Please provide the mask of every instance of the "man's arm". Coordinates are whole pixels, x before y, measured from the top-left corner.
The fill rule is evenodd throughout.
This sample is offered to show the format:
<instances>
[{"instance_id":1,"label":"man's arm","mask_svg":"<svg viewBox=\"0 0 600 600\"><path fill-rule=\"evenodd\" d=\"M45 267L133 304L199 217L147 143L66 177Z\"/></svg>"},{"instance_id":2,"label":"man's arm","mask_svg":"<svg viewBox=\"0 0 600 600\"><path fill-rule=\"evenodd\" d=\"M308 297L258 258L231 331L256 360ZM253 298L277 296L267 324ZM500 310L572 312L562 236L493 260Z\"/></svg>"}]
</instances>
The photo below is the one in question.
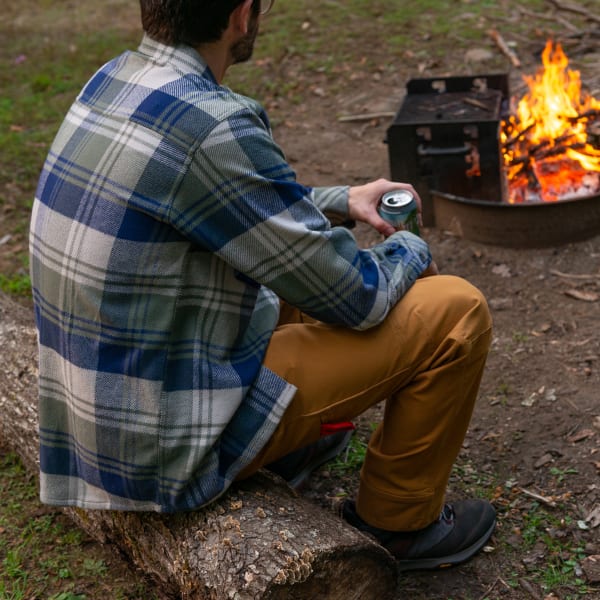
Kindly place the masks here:
<instances>
[{"instance_id":1,"label":"man's arm","mask_svg":"<svg viewBox=\"0 0 600 600\"><path fill-rule=\"evenodd\" d=\"M317 193L311 188L300 185L266 127L262 126L260 116L248 111L219 124L218 129L196 151L193 167L180 188L172 214L175 224L186 236L224 260L247 282L253 281L269 288L285 300L322 321L362 329L380 324L391 308L421 274L429 267L431 260L427 243L407 232L397 232L369 251L359 248L353 234L343 227L332 227L320 208L330 207L377 221L374 199L381 189L390 190L391 182L358 188L324 188ZM372 203L372 212L363 206Z\"/></svg>"}]
</instances>

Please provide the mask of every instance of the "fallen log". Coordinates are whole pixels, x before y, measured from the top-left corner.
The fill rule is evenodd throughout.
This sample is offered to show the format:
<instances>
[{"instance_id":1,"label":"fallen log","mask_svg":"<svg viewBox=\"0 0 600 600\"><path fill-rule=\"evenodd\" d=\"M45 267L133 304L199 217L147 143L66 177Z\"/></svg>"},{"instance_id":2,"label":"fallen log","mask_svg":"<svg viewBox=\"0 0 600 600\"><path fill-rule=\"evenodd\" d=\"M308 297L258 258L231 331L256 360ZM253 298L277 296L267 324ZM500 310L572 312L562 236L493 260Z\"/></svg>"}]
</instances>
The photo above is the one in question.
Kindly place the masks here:
<instances>
[{"instance_id":1,"label":"fallen log","mask_svg":"<svg viewBox=\"0 0 600 600\"><path fill-rule=\"evenodd\" d=\"M198 599L305 599L309 598L378 600L390 597L396 586L396 571L393 558L382 548L326 510L301 497L276 476L264 472L235 486L219 500L199 512L174 515L64 509L74 522L100 542L115 545L150 577L154 579L165 598ZM0 380L0 439L18 454L29 472L38 473L37 396L37 358L36 337L31 311L0 294L0 346L4 365Z\"/></svg>"}]
</instances>

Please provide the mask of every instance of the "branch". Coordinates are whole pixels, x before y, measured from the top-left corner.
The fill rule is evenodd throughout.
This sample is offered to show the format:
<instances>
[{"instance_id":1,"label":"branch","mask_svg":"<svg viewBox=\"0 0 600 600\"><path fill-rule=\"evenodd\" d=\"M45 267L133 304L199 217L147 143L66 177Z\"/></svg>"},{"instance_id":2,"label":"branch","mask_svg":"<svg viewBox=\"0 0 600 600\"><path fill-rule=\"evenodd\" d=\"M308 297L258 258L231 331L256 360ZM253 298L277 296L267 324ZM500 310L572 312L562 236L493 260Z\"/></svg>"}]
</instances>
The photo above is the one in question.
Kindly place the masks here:
<instances>
[{"instance_id":1,"label":"branch","mask_svg":"<svg viewBox=\"0 0 600 600\"><path fill-rule=\"evenodd\" d=\"M521 14L541 20L548 20L552 21L557 22L576 34L582 34L581 30L576 26L563 17L554 13L550 14L544 14L532 11L522 7L517 8Z\"/></svg>"},{"instance_id":2,"label":"branch","mask_svg":"<svg viewBox=\"0 0 600 600\"><path fill-rule=\"evenodd\" d=\"M600 16L594 14L585 8L581 6L574 4L570 3L562 2L558 0L549 0L557 9L581 15L585 17L590 20L600 23Z\"/></svg>"},{"instance_id":3,"label":"branch","mask_svg":"<svg viewBox=\"0 0 600 600\"><path fill-rule=\"evenodd\" d=\"M499 32L494 29L490 29L489 33L492 38L503 54L508 57L511 62L514 66L518 68L521 66L521 62L515 52L510 49L505 41Z\"/></svg>"}]
</instances>

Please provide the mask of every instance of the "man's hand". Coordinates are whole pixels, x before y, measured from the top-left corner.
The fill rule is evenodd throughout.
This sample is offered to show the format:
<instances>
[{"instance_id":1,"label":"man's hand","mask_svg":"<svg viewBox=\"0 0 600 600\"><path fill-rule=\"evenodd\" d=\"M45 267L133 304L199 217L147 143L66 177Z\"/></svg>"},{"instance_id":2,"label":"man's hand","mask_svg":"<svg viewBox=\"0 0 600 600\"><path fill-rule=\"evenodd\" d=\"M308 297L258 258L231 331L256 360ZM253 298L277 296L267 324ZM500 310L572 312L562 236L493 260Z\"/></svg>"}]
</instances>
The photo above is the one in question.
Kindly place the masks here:
<instances>
[{"instance_id":1,"label":"man's hand","mask_svg":"<svg viewBox=\"0 0 600 600\"><path fill-rule=\"evenodd\" d=\"M411 192L414 196L417 202L419 223L421 220L421 211L422 209L421 200L412 185L398 182L394 182L384 179L380 179L363 185L350 187L348 202L349 217L357 221L368 223L380 233L387 237L393 234L398 229L380 217L377 211L377 207L381 198L385 193L398 189L405 189Z\"/></svg>"}]
</instances>

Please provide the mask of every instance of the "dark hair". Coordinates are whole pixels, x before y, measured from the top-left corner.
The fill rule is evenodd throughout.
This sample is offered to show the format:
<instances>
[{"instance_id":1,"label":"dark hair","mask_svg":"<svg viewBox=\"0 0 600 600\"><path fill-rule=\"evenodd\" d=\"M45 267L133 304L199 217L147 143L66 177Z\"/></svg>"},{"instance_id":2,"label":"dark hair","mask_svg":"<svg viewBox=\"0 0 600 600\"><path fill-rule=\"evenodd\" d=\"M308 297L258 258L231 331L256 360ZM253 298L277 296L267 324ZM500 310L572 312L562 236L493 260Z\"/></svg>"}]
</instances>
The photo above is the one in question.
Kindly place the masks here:
<instances>
[{"instance_id":1,"label":"dark hair","mask_svg":"<svg viewBox=\"0 0 600 600\"><path fill-rule=\"evenodd\" d=\"M156 41L169 45L187 44L194 47L204 43L218 41L228 25L230 15L237 6L242 4L244 0L140 0L142 26L145 32Z\"/></svg>"}]
</instances>

